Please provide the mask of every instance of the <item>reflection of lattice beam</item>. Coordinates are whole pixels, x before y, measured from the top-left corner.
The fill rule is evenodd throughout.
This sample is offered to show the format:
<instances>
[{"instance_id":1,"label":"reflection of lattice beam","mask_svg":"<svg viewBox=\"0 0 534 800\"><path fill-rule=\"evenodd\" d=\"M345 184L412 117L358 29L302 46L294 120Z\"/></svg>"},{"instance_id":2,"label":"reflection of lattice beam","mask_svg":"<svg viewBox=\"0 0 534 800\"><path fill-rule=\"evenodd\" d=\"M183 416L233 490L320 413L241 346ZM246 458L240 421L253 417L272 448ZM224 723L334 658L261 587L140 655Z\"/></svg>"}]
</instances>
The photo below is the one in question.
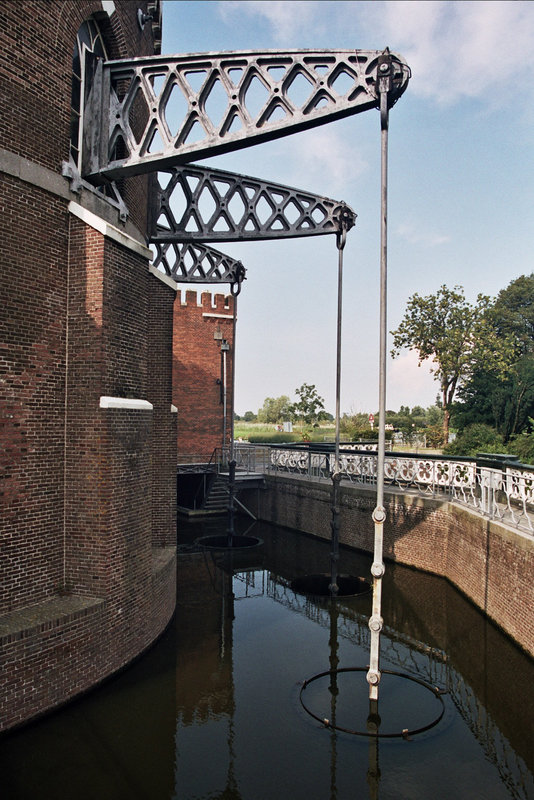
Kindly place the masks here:
<instances>
[{"instance_id":1,"label":"reflection of lattice beam","mask_svg":"<svg viewBox=\"0 0 534 800\"><path fill-rule=\"evenodd\" d=\"M180 241L237 241L310 236L336 233L344 223L346 230L353 226L356 215L348 206L333 200L308 193L297 189L226 171L193 165L174 168L164 188L159 185L158 198L154 205L154 220L150 237L151 242Z\"/></svg>"},{"instance_id":2,"label":"reflection of lattice beam","mask_svg":"<svg viewBox=\"0 0 534 800\"><path fill-rule=\"evenodd\" d=\"M377 80L381 53L377 51L306 50L160 56L108 62L97 70L85 116L83 176L98 181L153 171L245 147L378 107ZM408 86L409 69L401 57L387 54L393 76L388 96L389 106L393 105Z\"/></svg>"},{"instance_id":3,"label":"reflection of lattice beam","mask_svg":"<svg viewBox=\"0 0 534 800\"><path fill-rule=\"evenodd\" d=\"M154 244L156 250L156 254L153 260L153 266L163 271L174 280L179 283L239 283L245 278L245 269L241 262L217 250L199 243L185 242L172 242L162 243L158 242Z\"/></svg>"}]
</instances>

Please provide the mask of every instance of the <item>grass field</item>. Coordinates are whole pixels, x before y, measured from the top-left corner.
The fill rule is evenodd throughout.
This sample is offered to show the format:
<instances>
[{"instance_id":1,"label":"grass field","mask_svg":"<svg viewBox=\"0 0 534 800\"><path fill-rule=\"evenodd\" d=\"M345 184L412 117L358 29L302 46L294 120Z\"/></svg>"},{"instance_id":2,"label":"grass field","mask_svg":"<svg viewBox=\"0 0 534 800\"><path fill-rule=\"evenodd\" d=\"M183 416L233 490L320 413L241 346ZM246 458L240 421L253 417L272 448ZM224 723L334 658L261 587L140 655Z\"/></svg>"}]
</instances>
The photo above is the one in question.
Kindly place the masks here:
<instances>
[{"instance_id":1,"label":"grass field","mask_svg":"<svg viewBox=\"0 0 534 800\"><path fill-rule=\"evenodd\" d=\"M309 433L312 442L335 442L335 426L330 422L311 429L307 426L294 424L292 434L277 430L277 425L252 422L236 421L234 428L234 436L236 440L240 439L254 443L266 443L281 444L289 442L304 442L303 433ZM416 453L422 453L436 455L441 455L442 449L416 447L407 445L395 444L394 451ZM393 449L386 434L386 449ZM343 433L340 440L344 440Z\"/></svg>"},{"instance_id":2,"label":"grass field","mask_svg":"<svg viewBox=\"0 0 534 800\"><path fill-rule=\"evenodd\" d=\"M292 433L285 433L277 429L277 425L250 422L236 421L234 427L234 435L235 439L241 439L253 442L256 441L279 443L288 442L300 442L304 440L303 436L305 432L310 435L311 441L317 442L334 441L335 435L335 427L330 423L311 429L307 426L294 424Z\"/></svg>"}]
</instances>

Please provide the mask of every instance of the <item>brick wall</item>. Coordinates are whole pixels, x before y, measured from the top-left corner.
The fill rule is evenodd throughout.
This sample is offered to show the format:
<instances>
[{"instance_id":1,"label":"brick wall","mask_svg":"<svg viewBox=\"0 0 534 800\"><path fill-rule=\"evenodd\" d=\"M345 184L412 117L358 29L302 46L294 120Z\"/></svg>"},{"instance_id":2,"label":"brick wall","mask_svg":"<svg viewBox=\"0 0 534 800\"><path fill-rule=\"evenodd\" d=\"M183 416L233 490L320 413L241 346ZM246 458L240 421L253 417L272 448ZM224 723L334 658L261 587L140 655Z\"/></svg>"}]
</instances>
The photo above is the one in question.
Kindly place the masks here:
<instances>
[{"instance_id":1,"label":"brick wall","mask_svg":"<svg viewBox=\"0 0 534 800\"><path fill-rule=\"evenodd\" d=\"M56 533L62 522L63 504L63 417L65 374L65 319L66 275L62 261L67 245L67 220L60 203L38 190L27 186L8 176L1 176L2 206L5 210L6 221L3 227L2 302L0 310L1 436L0 458L2 467L1 562L7 574L0 582L0 613L14 609L27 602L40 602L57 584L61 550Z\"/></svg>"},{"instance_id":2,"label":"brick wall","mask_svg":"<svg viewBox=\"0 0 534 800\"><path fill-rule=\"evenodd\" d=\"M534 603L534 587L531 579L534 569L534 539L446 501L409 495L392 490L385 493L386 521L384 528L384 558L443 576L456 586L529 654L534 656L534 633L531 622ZM243 492L242 501L261 519L327 539L331 537L331 486L327 483L316 483L300 478L267 476L267 491L258 493L254 490ZM374 549L374 527L371 517L376 501L375 488L342 486L340 494L340 541L344 544L372 553Z\"/></svg>"},{"instance_id":3,"label":"brick wall","mask_svg":"<svg viewBox=\"0 0 534 800\"><path fill-rule=\"evenodd\" d=\"M150 25L142 34L136 22L137 9L147 3L114 1L116 11L107 22L100 2L22 2L5 4L0 29L0 145L2 229L2 306L0 312L0 378L2 491L0 585L0 731L36 715L91 687L146 649L168 624L175 605L175 514L176 415L171 412L172 322L175 290L150 273L144 241L148 179L126 181L123 188L132 220L123 226L114 207L86 192L73 196L61 175L61 161L68 159L71 61L76 32L84 19L96 13L114 57L152 52ZM133 408L104 407L102 397L125 398L135 403ZM23 164L24 174L12 167Z\"/></svg>"},{"instance_id":4,"label":"brick wall","mask_svg":"<svg viewBox=\"0 0 534 800\"><path fill-rule=\"evenodd\" d=\"M171 410L172 388L173 311L176 304L175 292L155 277L151 275L149 289L150 301L148 321L148 387L147 398L153 405L153 422L155 434L152 439L151 467L152 519L152 543L154 547L166 547L176 544L176 462L177 440L177 415L174 405Z\"/></svg>"},{"instance_id":5,"label":"brick wall","mask_svg":"<svg viewBox=\"0 0 534 800\"><path fill-rule=\"evenodd\" d=\"M233 296L203 292L198 300L196 291L186 291L183 303L177 299L175 307L173 342L173 401L178 410L178 452L182 454L201 454L210 456L214 448L223 446L223 405L221 395L221 339L215 339L215 335L220 336L227 341L230 347L227 357L226 383L227 387L227 410L226 445L230 442L233 348L232 317L233 313Z\"/></svg>"}]
</instances>

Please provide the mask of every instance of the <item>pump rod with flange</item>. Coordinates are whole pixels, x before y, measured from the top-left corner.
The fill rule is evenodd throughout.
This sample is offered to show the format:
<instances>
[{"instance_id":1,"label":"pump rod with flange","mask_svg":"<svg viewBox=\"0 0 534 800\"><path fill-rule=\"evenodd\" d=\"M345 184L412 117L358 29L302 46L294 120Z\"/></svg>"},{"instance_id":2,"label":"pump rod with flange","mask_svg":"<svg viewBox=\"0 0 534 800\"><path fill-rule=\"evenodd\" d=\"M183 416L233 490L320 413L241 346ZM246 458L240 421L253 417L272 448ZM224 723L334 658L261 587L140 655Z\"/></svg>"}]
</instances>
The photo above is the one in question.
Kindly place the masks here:
<instances>
[{"instance_id":1,"label":"pump rod with flange","mask_svg":"<svg viewBox=\"0 0 534 800\"><path fill-rule=\"evenodd\" d=\"M371 636L369 668L367 674L367 680L369 685L370 715L378 715L378 702L380 675L379 663L380 655L380 634L383 624L381 609L382 578L385 570L383 560L383 528L386 517L384 505L385 422L386 402L386 352L387 330L387 192L388 124L389 120L388 93L392 84L392 65L390 52L386 49L381 57L378 69L377 91L380 103L381 139L381 219L380 242L380 332L379 355L379 431L377 461L377 478L376 505L372 515L374 524L374 554L371 572L373 579L373 588L372 611L369 622Z\"/></svg>"},{"instance_id":2,"label":"pump rod with flange","mask_svg":"<svg viewBox=\"0 0 534 800\"><path fill-rule=\"evenodd\" d=\"M235 531L234 527L235 509L235 478L236 466L234 437L235 391L236 336L237 306L237 299L241 289L242 282L245 278L245 268L240 264L241 268L236 270L235 280L230 285L230 289L233 299L232 340L233 353L231 371L232 371L230 412L231 416L230 427L229 478L228 488L229 492L228 511L227 546L232 548Z\"/></svg>"}]
</instances>

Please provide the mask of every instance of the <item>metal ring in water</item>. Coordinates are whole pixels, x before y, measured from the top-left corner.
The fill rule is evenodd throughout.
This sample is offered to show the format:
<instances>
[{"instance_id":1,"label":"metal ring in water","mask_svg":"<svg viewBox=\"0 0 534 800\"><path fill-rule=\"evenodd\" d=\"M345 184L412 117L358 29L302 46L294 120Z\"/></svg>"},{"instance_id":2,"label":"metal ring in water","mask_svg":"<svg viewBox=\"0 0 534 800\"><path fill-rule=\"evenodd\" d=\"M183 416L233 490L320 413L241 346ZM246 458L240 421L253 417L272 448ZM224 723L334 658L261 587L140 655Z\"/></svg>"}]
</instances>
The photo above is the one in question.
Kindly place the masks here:
<instances>
[{"instance_id":1,"label":"metal ring in water","mask_svg":"<svg viewBox=\"0 0 534 800\"><path fill-rule=\"evenodd\" d=\"M406 738L426 731L437 725L444 715L445 707L442 696L445 692L421 679L407 674L392 670L381 670L382 674L394 675L409 680L422 686L429 691L441 702L441 713L426 725L413 729L404 729L400 732L388 733L372 732L368 730L360 731L333 724L329 719L319 717L307 707L303 699L303 693L309 684L323 677L349 672L367 672L368 667L348 667L319 673L304 681L299 693L299 700L304 710L312 717L323 725L324 727L354 735L378 738Z\"/></svg>"},{"instance_id":2,"label":"metal ring in water","mask_svg":"<svg viewBox=\"0 0 534 800\"><path fill-rule=\"evenodd\" d=\"M229 538L227 534L220 534L218 535L209 535L198 538L194 543L203 548L213 550L224 550L233 551L241 549L252 548L257 546L263 544L263 540L257 537L249 536L245 536L233 534L230 538L232 543L230 547L228 543Z\"/></svg>"}]
</instances>

